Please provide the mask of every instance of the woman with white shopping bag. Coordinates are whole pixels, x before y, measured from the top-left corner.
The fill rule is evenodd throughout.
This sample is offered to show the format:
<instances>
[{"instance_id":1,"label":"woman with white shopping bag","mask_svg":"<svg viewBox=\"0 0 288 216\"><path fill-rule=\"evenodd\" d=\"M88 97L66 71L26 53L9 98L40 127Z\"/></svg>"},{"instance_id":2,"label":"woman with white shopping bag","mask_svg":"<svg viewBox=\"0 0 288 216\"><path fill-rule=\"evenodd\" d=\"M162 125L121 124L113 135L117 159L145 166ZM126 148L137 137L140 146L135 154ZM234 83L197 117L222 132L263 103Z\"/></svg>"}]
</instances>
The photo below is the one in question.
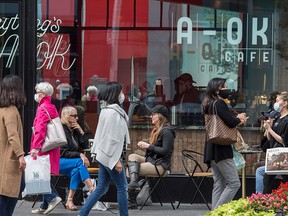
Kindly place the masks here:
<instances>
[{"instance_id":1,"label":"woman with white shopping bag","mask_svg":"<svg viewBox=\"0 0 288 216\"><path fill-rule=\"evenodd\" d=\"M26 163L24 159L23 142L23 132L21 118L18 109L27 102L24 94L23 83L20 77L13 75L7 75L2 81L0 88L0 215L12 216L17 202L20 191L22 172L26 167Z\"/></svg>"},{"instance_id":2,"label":"woman with white shopping bag","mask_svg":"<svg viewBox=\"0 0 288 216\"><path fill-rule=\"evenodd\" d=\"M38 103L38 106L35 118L33 124L33 130L31 143L30 150L31 157L35 157L48 154L50 156L51 174L59 175L60 153L60 146L47 152L42 152L41 149L44 142L47 130L47 125L50 120L50 118L53 119L59 116L58 112L55 106L51 102L51 97L53 94L54 90L51 84L47 82L42 82L37 84L35 88L36 92L34 96L35 101ZM47 214L51 212L62 200L61 198L57 196L53 189L51 194L43 194L43 202L40 206L40 208L32 210L32 214ZM47 114L48 111L50 117ZM41 107L44 106L44 109Z\"/></svg>"}]
</instances>

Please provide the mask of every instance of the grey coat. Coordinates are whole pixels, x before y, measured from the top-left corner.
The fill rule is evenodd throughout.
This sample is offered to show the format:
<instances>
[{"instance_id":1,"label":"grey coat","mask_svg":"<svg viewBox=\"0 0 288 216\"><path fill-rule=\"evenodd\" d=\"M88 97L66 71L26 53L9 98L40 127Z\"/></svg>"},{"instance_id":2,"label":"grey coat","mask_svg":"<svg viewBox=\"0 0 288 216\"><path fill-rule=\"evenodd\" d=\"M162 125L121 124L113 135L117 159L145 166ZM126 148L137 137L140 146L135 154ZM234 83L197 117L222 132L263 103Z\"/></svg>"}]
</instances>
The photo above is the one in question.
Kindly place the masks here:
<instances>
[{"instance_id":1,"label":"grey coat","mask_svg":"<svg viewBox=\"0 0 288 216\"><path fill-rule=\"evenodd\" d=\"M121 156L123 151L124 144L130 144L130 140L128 128L128 117L124 110L117 104L113 104L111 105L102 105L101 107L102 109L100 113L99 120L95 135L93 144L91 148L91 153L96 155L96 160L105 166L112 170Z\"/></svg>"}]
</instances>

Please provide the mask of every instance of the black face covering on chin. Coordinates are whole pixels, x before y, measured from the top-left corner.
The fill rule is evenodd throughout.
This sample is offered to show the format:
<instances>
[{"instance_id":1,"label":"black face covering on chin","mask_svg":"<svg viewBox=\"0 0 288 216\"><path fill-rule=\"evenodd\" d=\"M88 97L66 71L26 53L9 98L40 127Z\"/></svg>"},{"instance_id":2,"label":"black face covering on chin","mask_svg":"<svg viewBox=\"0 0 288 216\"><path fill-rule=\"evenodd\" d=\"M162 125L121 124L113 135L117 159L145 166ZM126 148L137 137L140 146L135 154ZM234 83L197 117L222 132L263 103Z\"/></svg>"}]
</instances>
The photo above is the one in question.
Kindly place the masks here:
<instances>
[{"instance_id":1,"label":"black face covering on chin","mask_svg":"<svg viewBox=\"0 0 288 216\"><path fill-rule=\"evenodd\" d=\"M222 89L224 90L219 90L219 97L220 95L223 99L227 99L231 92L231 90L229 89Z\"/></svg>"}]
</instances>

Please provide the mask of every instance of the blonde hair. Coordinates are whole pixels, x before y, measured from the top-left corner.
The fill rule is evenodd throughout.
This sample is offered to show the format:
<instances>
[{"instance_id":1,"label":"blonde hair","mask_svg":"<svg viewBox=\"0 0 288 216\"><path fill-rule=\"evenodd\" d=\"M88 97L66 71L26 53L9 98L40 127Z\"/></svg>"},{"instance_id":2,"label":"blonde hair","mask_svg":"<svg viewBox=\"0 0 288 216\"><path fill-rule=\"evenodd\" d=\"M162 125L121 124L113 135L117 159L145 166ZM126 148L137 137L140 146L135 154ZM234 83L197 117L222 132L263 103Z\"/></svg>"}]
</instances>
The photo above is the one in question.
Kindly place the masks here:
<instances>
[{"instance_id":1,"label":"blonde hair","mask_svg":"<svg viewBox=\"0 0 288 216\"><path fill-rule=\"evenodd\" d=\"M61 112L61 123L67 125L69 124L68 120L72 111L76 111L77 113L77 109L71 106L67 106L63 107L63 108Z\"/></svg>"},{"instance_id":2,"label":"blonde hair","mask_svg":"<svg viewBox=\"0 0 288 216\"><path fill-rule=\"evenodd\" d=\"M159 121L156 124L151 133L149 141L150 144L155 144L157 139L159 135L162 130L163 126L168 123L169 123L168 119L161 114L159 113L157 113L158 117L159 117Z\"/></svg>"},{"instance_id":3,"label":"blonde hair","mask_svg":"<svg viewBox=\"0 0 288 216\"><path fill-rule=\"evenodd\" d=\"M281 92L276 96L278 96L284 101L288 101L288 92L287 91L283 91ZM288 105L284 108L287 108L288 110Z\"/></svg>"}]
</instances>

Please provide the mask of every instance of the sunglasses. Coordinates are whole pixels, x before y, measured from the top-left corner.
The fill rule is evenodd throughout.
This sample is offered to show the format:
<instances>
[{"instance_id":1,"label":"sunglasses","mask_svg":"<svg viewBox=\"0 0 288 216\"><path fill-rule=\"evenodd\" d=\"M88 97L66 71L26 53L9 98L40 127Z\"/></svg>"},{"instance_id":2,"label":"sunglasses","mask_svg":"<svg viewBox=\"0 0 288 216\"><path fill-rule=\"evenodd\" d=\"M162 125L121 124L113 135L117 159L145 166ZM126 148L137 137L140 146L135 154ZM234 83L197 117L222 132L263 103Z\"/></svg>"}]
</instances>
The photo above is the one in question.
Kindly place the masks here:
<instances>
[{"instance_id":1,"label":"sunglasses","mask_svg":"<svg viewBox=\"0 0 288 216\"><path fill-rule=\"evenodd\" d=\"M79 116L76 114L74 115L69 115L72 117L77 118Z\"/></svg>"}]
</instances>

